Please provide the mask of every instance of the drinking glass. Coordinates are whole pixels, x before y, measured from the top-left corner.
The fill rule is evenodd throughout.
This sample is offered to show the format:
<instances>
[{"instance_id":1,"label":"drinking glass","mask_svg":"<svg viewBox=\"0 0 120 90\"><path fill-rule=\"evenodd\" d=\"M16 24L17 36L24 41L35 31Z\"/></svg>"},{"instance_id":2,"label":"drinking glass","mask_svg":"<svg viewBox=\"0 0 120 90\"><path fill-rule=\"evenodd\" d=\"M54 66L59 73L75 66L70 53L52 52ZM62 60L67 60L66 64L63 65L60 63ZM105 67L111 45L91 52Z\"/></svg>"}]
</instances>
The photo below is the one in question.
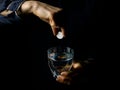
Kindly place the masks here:
<instances>
[{"instance_id":1,"label":"drinking glass","mask_svg":"<svg viewBox=\"0 0 120 90\"><path fill-rule=\"evenodd\" d=\"M59 73L66 71L70 71L70 69L71 69L74 56L74 50L72 48L68 47L51 47L53 48L49 48L47 52L48 58L48 65L50 69L50 70L52 73L54 78L55 78L59 75L61 74Z\"/></svg>"}]
</instances>

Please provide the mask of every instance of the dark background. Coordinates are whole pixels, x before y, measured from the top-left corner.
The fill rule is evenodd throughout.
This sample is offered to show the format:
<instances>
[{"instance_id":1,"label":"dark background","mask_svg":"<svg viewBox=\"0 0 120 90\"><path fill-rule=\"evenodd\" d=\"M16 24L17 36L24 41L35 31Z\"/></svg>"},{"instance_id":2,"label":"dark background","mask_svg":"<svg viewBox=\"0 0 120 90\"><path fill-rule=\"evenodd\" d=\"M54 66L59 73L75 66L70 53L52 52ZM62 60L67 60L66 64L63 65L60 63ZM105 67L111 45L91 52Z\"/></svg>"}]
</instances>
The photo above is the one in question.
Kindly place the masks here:
<instances>
[{"instance_id":1,"label":"dark background","mask_svg":"<svg viewBox=\"0 0 120 90\"><path fill-rule=\"evenodd\" d=\"M96 53L98 37L98 34L103 26L104 26L104 13L103 8L104 10L104 4L102 1L94 0L78 0L72 1L73 0L66 1L68 0L61 2L60 6L61 8L61 4L65 11L66 23L66 30L67 36L63 40L59 40L52 34L50 26L46 23L40 20L36 17L32 15L24 16L21 24L17 25L19 24L8 25L1 27L0 32L0 39L1 49L0 47L1 55L1 61L3 73L2 74L4 80L3 81L3 85L7 80L7 84L12 83L9 87L13 88L18 87L16 88L20 88L24 86L33 90L40 90L53 89L58 90L63 89L63 90L73 88L77 90L83 89L87 88L86 85L90 88L95 89L94 85L97 85L97 78L96 81L90 79L85 81L80 81L79 77L77 81L75 84L74 84L70 86L66 86L58 83L53 78L47 64L47 49L51 47L61 45L68 46L74 49L75 53L75 59L78 60L85 60L91 58L96 62ZM46 2L55 5L60 5L56 2L53 2L53 0L46 0Z\"/></svg>"}]
</instances>

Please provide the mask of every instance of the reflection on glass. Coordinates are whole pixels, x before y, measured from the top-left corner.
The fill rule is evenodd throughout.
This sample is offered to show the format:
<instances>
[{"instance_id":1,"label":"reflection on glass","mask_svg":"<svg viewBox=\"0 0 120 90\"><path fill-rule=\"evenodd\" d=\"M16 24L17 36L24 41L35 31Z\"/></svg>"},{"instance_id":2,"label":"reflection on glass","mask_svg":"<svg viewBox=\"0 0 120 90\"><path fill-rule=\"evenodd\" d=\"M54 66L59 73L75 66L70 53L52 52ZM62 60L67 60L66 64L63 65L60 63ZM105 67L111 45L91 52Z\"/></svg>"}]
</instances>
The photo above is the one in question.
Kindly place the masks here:
<instances>
[{"instance_id":1,"label":"reflection on glass","mask_svg":"<svg viewBox=\"0 0 120 90\"><path fill-rule=\"evenodd\" d=\"M61 72L68 71L71 69L74 55L74 53L73 49L72 49L68 47L54 47L49 49L48 50L48 64L51 71L53 75L53 77L55 77L56 79L57 75L59 75Z\"/></svg>"}]
</instances>

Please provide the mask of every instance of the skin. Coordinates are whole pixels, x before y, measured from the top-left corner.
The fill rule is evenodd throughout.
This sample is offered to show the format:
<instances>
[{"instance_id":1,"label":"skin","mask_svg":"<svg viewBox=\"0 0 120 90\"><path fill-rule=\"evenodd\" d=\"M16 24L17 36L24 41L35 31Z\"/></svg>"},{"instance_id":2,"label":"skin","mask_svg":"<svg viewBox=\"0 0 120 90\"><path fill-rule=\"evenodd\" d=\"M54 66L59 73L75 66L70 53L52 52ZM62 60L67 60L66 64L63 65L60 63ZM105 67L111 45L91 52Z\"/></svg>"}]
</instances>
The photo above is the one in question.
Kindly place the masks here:
<instances>
[{"instance_id":1,"label":"skin","mask_svg":"<svg viewBox=\"0 0 120 90\"><path fill-rule=\"evenodd\" d=\"M57 75L56 81L58 81L60 83L68 85L71 85L71 82L74 80L72 80L74 76L75 78L78 74L77 70L78 72L82 67L82 65L81 64L77 62L73 62L72 70L68 72L67 71L65 72L61 72L61 73L58 77Z\"/></svg>"},{"instance_id":2,"label":"skin","mask_svg":"<svg viewBox=\"0 0 120 90\"><path fill-rule=\"evenodd\" d=\"M57 35L58 31L61 31L64 37L65 37L65 31L63 26L59 24L61 23L57 22L60 20L57 20L61 18L55 16L60 13L62 10L63 9L53 6L50 5L39 1L31 0L29 1L25 1L21 6L20 11L19 9L18 14L32 14L36 16L42 20L46 22L51 26L53 34L55 37Z\"/></svg>"},{"instance_id":3,"label":"skin","mask_svg":"<svg viewBox=\"0 0 120 90\"><path fill-rule=\"evenodd\" d=\"M54 35L56 36L59 30L62 32L64 38L65 36L65 30L64 28L59 22L62 16L61 16L60 11L61 13L62 9L57 7L53 6L50 5L39 1L31 0L29 1L25 1L21 6L20 10L18 11L21 11L17 13L20 14L32 14L38 17L42 20L46 22L51 26L53 34ZM79 70L81 69L79 68L82 68L81 64L79 63L74 62L73 64L72 71L68 72L62 72L61 75L59 75L56 79L56 81L63 84L70 85L72 81L72 77L74 77L78 74L74 71ZM55 16L57 15L60 16L60 17ZM60 15L58 15L59 13Z\"/></svg>"},{"instance_id":4,"label":"skin","mask_svg":"<svg viewBox=\"0 0 120 90\"><path fill-rule=\"evenodd\" d=\"M59 22L62 16L61 15L60 13L62 10L63 9L53 6L50 5L39 1L31 0L30 1L26 1L21 5L20 12L17 13L22 14L29 14L29 13L34 15L38 17L42 20L46 22L51 26L53 34L54 35L56 36L59 30L62 32L64 38L65 36L65 30L64 28ZM70 85L72 81L72 77L74 76L74 77L78 74L73 71L75 71L80 69L78 68L82 68L81 67L80 63L73 63L73 67L72 69L74 70L71 72L62 72L61 75L59 75L56 79L56 81L63 84ZM57 17L56 15L60 16L61 17ZM60 15L58 15L59 13Z\"/></svg>"},{"instance_id":5,"label":"skin","mask_svg":"<svg viewBox=\"0 0 120 90\"><path fill-rule=\"evenodd\" d=\"M61 23L60 21L64 19L61 19L61 17L64 18L61 15L62 9L48 4L38 1L34 0L26 0L21 6L17 12L18 15L25 14L32 14L36 16L50 25L52 30L53 34L54 35L56 36L59 30L60 31L61 31L63 35L64 38L65 36L65 32L64 25L62 25L63 23L63 20ZM73 65L72 70L69 72L62 72L56 79L57 82L65 84L70 85L72 81L72 78L76 76L77 74L78 76L78 72L75 71L80 71L81 68L83 68L81 64L77 62L74 62ZM14 11L7 10L3 10L5 11L0 12L1 15L6 16ZM87 63L89 62L84 62Z\"/></svg>"}]
</instances>

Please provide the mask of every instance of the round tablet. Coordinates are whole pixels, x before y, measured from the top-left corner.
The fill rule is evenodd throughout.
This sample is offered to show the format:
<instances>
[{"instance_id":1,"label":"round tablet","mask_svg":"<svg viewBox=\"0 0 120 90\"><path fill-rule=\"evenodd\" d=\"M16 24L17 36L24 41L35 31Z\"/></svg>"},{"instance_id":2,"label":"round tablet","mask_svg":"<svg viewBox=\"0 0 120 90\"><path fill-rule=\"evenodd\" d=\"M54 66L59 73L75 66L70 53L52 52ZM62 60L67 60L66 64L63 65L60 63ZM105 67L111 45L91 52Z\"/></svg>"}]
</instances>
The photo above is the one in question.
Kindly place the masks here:
<instances>
[{"instance_id":1,"label":"round tablet","mask_svg":"<svg viewBox=\"0 0 120 90\"><path fill-rule=\"evenodd\" d=\"M57 32L59 33L55 36L59 39L62 39L63 37L63 36L62 32Z\"/></svg>"}]
</instances>

